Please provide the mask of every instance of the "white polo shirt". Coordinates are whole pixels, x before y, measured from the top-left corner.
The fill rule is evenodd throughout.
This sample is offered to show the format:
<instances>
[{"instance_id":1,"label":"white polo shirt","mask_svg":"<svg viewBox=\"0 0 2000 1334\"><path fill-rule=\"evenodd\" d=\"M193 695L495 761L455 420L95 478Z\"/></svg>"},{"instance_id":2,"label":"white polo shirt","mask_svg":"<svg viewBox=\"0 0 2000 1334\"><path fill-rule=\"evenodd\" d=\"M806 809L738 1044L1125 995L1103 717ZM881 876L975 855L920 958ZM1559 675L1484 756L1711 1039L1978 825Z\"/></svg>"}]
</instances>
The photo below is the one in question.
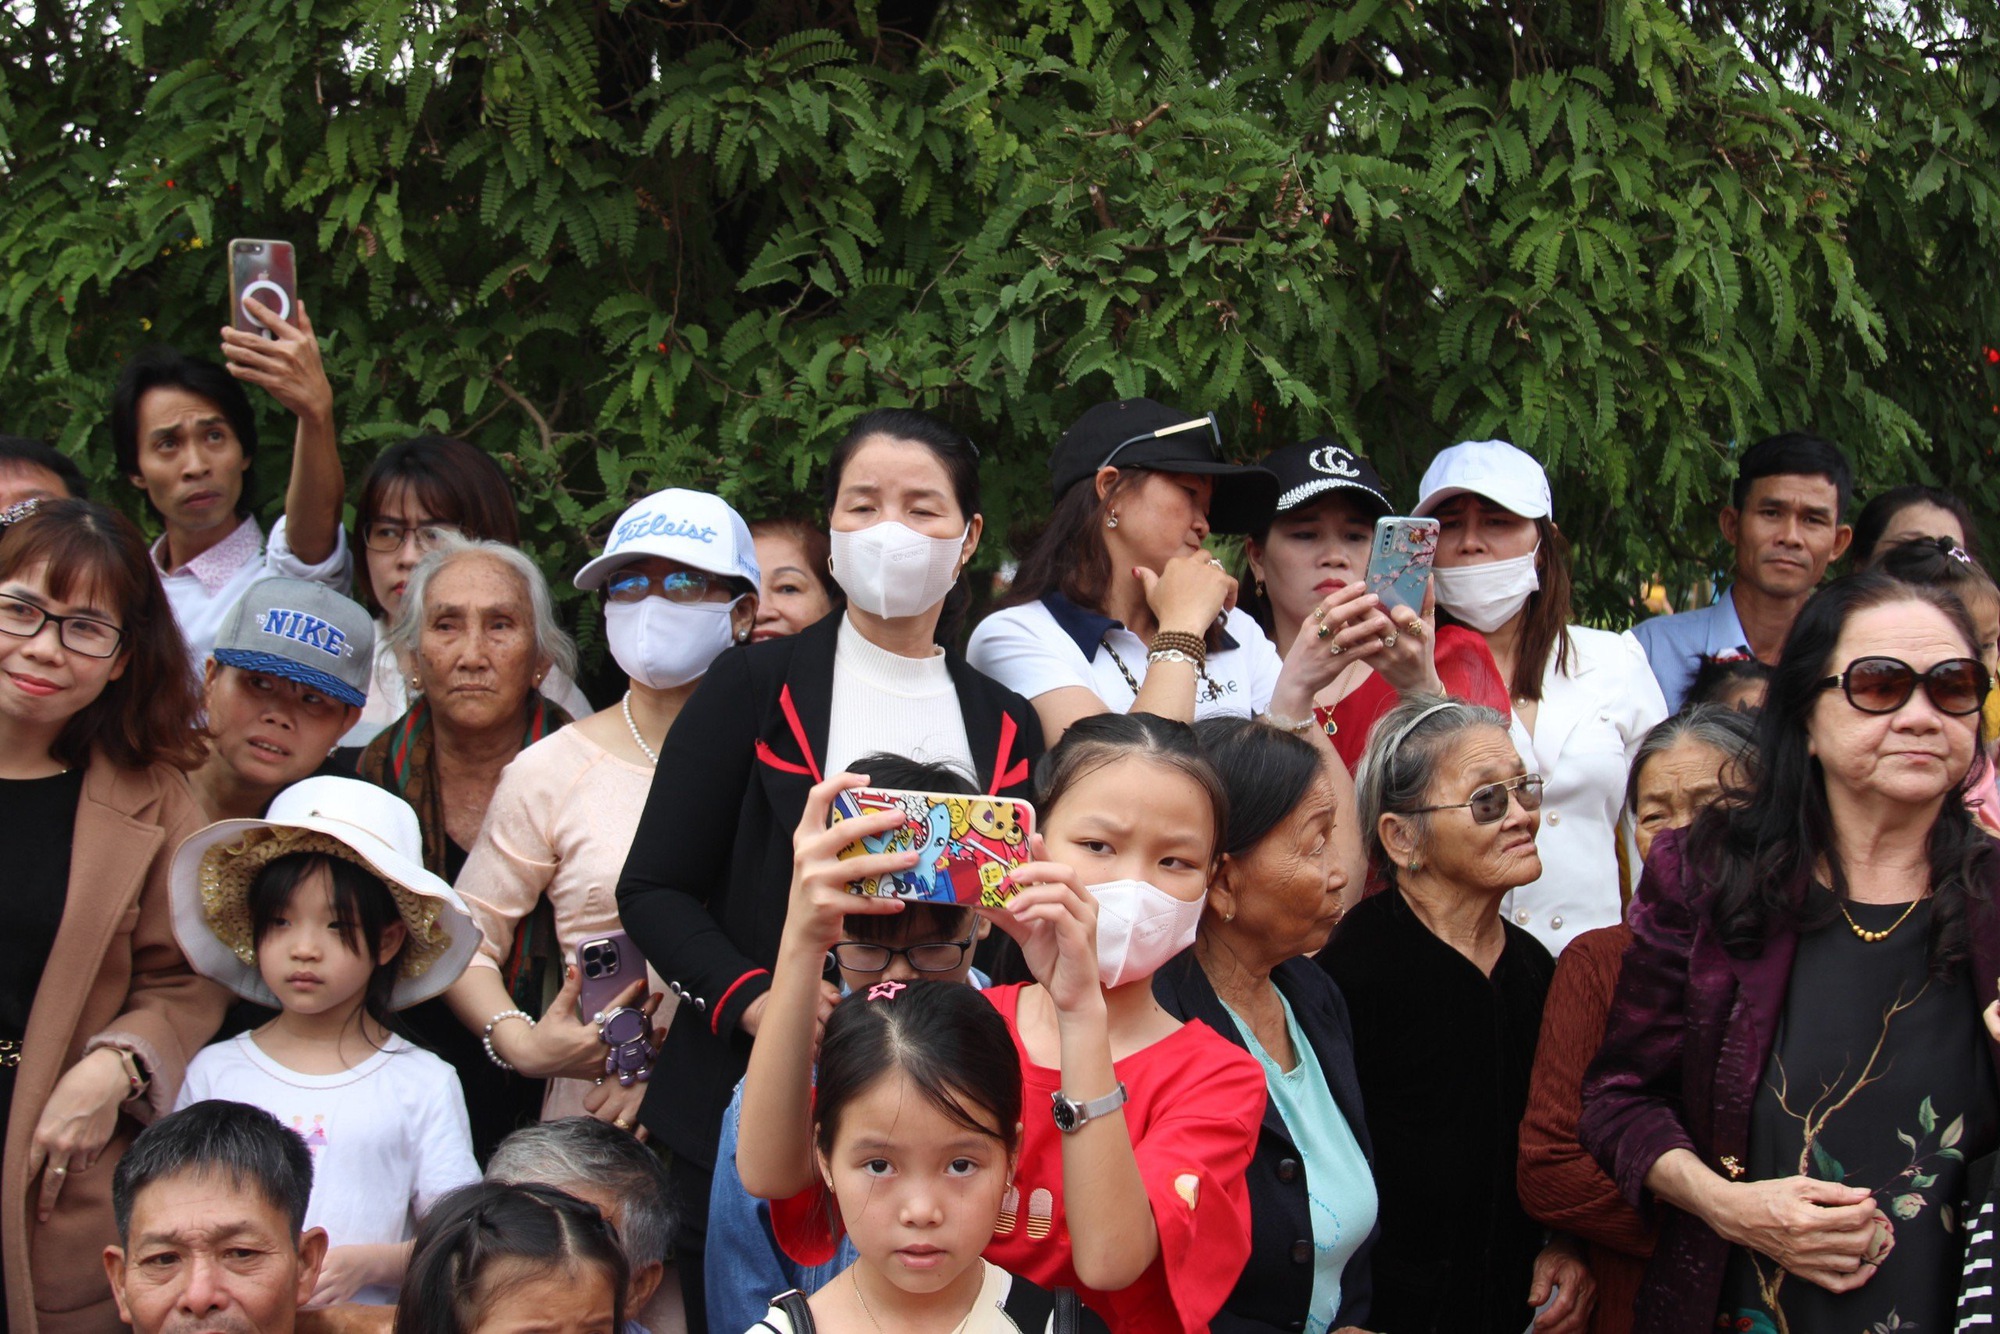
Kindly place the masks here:
<instances>
[{"instance_id":1,"label":"white polo shirt","mask_svg":"<svg viewBox=\"0 0 2000 1334\"><path fill-rule=\"evenodd\" d=\"M970 664L1029 700L1063 687L1078 686L1093 692L1111 711L1128 712L1146 676L1148 646L1135 633L1110 617L1077 606L1058 592L1037 600L990 614L973 632L967 653ZM1268 708L1282 662L1275 648L1248 614L1232 608L1196 686L1195 719L1219 716L1252 716Z\"/></svg>"},{"instance_id":2,"label":"white polo shirt","mask_svg":"<svg viewBox=\"0 0 2000 1334\"><path fill-rule=\"evenodd\" d=\"M282 516L273 528L267 545L256 519L247 516L229 536L174 571L166 568L167 541L164 536L155 543L151 555L187 647L192 668L200 676L223 620L250 585L266 577L280 576L315 582L344 595L349 591L351 562L344 531L336 527L335 551L323 563L306 564L293 553L286 539L287 522Z\"/></svg>"}]
</instances>

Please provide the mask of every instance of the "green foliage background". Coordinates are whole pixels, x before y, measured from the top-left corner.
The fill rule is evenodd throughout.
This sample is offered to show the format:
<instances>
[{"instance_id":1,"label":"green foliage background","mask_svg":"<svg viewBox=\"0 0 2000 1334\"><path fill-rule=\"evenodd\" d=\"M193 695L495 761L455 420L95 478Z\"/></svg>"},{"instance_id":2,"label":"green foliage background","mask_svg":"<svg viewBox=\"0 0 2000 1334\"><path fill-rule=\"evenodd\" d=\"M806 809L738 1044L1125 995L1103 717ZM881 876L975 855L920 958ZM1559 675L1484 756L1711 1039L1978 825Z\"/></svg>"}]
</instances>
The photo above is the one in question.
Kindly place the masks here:
<instances>
[{"instance_id":1,"label":"green foliage background","mask_svg":"<svg viewBox=\"0 0 2000 1334\"><path fill-rule=\"evenodd\" d=\"M382 442L421 429L466 435L505 460L524 502L531 550L565 574L627 499L662 484L712 484L752 515L814 505L809 481L843 422L872 405L911 402L949 414L986 446L989 522L1016 533L1046 506L1045 450L1066 421L1095 400L1140 393L1219 413L1244 456L1311 433L1337 435L1372 456L1405 497L1432 451L1456 439L1504 434L1550 464L1590 618L1623 624L1644 574L1684 593L1721 558L1711 515L1741 441L1806 424L1846 443L1868 488L1916 478L1952 484L1987 513L1999 497L2000 373L1983 351L2000 340L2000 10L1989 1L1356 0L1341 4L1099 0L984 3L299 0L14 0L0 21L0 428L56 440L116 490L103 412L118 360L151 339L211 348L225 309L224 245L233 235L293 238L336 389L351 481Z\"/></svg>"}]
</instances>

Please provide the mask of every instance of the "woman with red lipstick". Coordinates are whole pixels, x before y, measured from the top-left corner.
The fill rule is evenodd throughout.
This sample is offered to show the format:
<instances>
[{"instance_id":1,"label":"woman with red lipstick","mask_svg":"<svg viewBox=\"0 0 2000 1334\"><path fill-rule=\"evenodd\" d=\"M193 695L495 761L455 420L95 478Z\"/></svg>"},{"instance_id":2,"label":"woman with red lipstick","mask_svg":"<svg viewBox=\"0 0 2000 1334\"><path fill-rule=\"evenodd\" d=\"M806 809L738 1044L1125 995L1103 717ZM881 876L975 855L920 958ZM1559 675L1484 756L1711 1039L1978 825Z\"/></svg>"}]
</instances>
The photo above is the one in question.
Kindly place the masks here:
<instances>
[{"instance_id":1,"label":"woman with red lipstick","mask_svg":"<svg viewBox=\"0 0 2000 1334\"><path fill-rule=\"evenodd\" d=\"M518 506L504 474L491 456L461 439L425 434L390 446L377 456L364 476L356 506L358 519L353 546L361 556L356 572L357 598L377 611L375 669L362 714L342 738L343 747L363 746L404 713L410 703L408 683L414 664L388 647L388 629L402 609L406 587L417 564L443 533L519 546ZM577 719L589 715L592 707L569 675L553 667L541 683L540 692Z\"/></svg>"},{"instance_id":2,"label":"woman with red lipstick","mask_svg":"<svg viewBox=\"0 0 2000 1334\"><path fill-rule=\"evenodd\" d=\"M191 971L172 933L167 877L170 853L203 819L180 769L198 760L196 696L182 639L139 532L123 517L88 501L38 501L0 515L0 803L11 831L4 879L8 928L0 934L0 1128L5 1145L0 1194L6 1325L18 1334L114 1329L119 1320L99 1252L115 1231L109 1188L112 1169L141 1126L172 1107L187 1061L221 1021L226 995Z\"/></svg>"},{"instance_id":3,"label":"woman with red lipstick","mask_svg":"<svg viewBox=\"0 0 2000 1334\"><path fill-rule=\"evenodd\" d=\"M1328 652L1345 664L1314 699L1314 715L1352 772L1377 721L1405 694L1442 694L1507 711L1507 691L1482 636L1461 626L1439 626L1428 587L1423 609L1386 608L1364 588L1376 521L1395 512L1373 464L1329 438L1318 438L1277 449L1259 462L1280 479L1281 491L1273 519L1246 539L1245 556L1256 592L1243 603L1286 660L1303 651ZM1325 636L1303 634L1308 617L1331 629Z\"/></svg>"}]
</instances>

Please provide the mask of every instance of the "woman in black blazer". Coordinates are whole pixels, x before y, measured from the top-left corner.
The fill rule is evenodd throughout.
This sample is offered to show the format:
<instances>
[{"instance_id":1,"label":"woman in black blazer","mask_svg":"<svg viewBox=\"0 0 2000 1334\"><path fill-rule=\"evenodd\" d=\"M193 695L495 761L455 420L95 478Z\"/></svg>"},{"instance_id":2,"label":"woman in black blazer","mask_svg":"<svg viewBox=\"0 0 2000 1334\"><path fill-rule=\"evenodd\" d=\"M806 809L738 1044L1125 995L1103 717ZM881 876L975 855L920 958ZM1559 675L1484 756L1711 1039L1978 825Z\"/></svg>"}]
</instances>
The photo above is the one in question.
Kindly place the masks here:
<instances>
[{"instance_id":1,"label":"woman in black blazer","mask_svg":"<svg viewBox=\"0 0 2000 1334\"><path fill-rule=\"evenodd\" d=\"M680 999L640 1117L650 1134L671 1147L681 1277L691 1331L705 1328L700 1259L721 1118L748 1059L784 920L792 870L791 839L811 785L864 753L882 751L956 765L974 774L982 791L1026 798L1030 763L1044 748L1033 707L935 644L957 577L976 549L981 531L977 450L956 430L913 410L881 410L864 415L831 454L826 481L833 572L848 596L848 608L794 636L727 651L714 663L669 732L617 891L622 926Z\"/></svg>"},{"instance_id":2,"label":"woman in black blazer","mask_svg":"<svg viewBox=\"0 0 2000 1334\"><path fill-rule=\"evenodd\" d=\"M1331 835L1336 816L1334 791L1311 744L1259 721L1218 717L1195 725L1231 799L1226 854L1210 889L1196 944L1155 975L1154 997L1176 1019L1201 1020L1260 1059L1270 1094L1249 1176L1252 1258L1211 1328L1217 1334L1272 1334L1276 1331L1366 1326L1371 1309L1370 1255L1375 1233L1376 1191L1346 1004L1330 978L1306 955L1325 944L1340 914L1345 880Z\"/></svg>"}]
</instances>

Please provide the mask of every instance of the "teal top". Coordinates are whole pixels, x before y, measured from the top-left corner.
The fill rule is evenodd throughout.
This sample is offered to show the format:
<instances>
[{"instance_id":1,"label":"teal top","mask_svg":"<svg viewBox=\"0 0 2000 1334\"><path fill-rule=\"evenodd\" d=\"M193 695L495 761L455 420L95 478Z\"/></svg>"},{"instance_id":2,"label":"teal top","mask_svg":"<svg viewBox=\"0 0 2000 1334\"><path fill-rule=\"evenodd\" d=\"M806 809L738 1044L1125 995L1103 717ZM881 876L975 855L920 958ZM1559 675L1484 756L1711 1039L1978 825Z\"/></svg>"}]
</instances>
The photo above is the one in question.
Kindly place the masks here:
<instances>
[{"instance_id":1,"label":"teal top","mask_svg":"<svg viewBox=\"0 0 2000 1334\"><path fill-rule=\"evenodd\" d=\"M1249 1050L1265 1069L1268 1093L1288 1129L1304 1168L1315 1251L1312 1297L1306 1324L1307 1334L1327 1334L1341 1304L1341 1279L1346 1263L1365 1241L1376 1223L1378 1197L1369 1164L1333 1096L1313 1049L1299 1027L1291 1006L1280 991L1288 1035L1299 1060L1288 1072L1265 1050L1241 1015L1224 1005Z\"/></svg>"}]
</instances>

